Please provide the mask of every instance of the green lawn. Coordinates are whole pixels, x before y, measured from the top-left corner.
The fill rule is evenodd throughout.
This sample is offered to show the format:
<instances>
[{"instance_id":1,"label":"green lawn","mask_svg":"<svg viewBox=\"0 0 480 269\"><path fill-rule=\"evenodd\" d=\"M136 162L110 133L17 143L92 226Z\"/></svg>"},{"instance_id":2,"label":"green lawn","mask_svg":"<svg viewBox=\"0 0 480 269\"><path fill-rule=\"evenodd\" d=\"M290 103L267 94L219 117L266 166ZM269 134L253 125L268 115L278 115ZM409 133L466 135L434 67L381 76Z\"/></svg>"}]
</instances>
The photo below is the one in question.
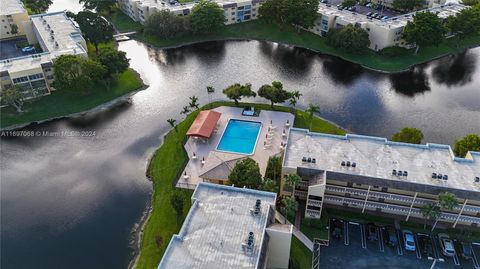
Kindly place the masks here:
<instances>
[{"instance_id":1,"label":"green lawn","mask_svg":"<svg viewBox=\"0 0 480 269\"><path fill-rule=\"evenodd\" d=\"M142 25L139 23L133 21L130 17L125 14L119 9L118 8L108 14L104 14L105 17L111 22L112 22L116 29L120 32L125 32L138 31L142 29Z\"/></svg>"},{"instance_id":2,"label":"green lawn","mask_svg":"<svg viewBox=\"0 0 480 269\"><path fill-rule=\"evenodd\" d=\"M292 236L291 248L290 255L290 269L308 269L312 267L312 252L298 239L294 236Z\"/></svg>"},{"instance_id":3,"label":"green lawn","mask_svg":"<svg viewBox=\"0 0 480 269\"><path fill-rule=\"evenodd\" d=\"M349 54L341 50L326 45L324 38L309 32L304 31L298 32L291 26L285 26L281 27L274 25L266 24L259 21L251 21L242 23L225 26L214 34L206 35L195 35L191 34L170 40L163 39L142 33L135 35L136 39L153 45L160 48L165 47L179 46L185 44L212 40L231 39L243 39L266 40L304 47L327 54L338 56L352 62L360 64L366 67L378 70L390 72L405 70L414 65L427 62L437 57L457 52L462 51L466 48L480 45L480 35L461 41L458 48L455 39L448 39L437 47L430 47L420 48L419 55L414 55L412 50L406 51L404 54L394 57L385 56L370 50L360 55ZM125 15L115 15L123 18L119 21L112 18L112 22L125 31L137 30L141 27L139 23L134 23L130 18Z\"/></svg>"},{"instance_id":4,"label":"green lawn","mask_svg":"<svg viewBox=\"0 0 480 269\"><path fill-rule=\"evenodd\" d=\"M155 268L158 264L172 236L178 232L189 208L189 202L184 211L184 215L177 221L175 217L175 213L170 204L170 198L174 189L173 185L179 177L187 162L188 158L183 146L186 141L186 133L199 111L195 111L188 115L186 119L178 124L177 131L171 130L165 137L162 145L155 153L148 169L148 174L153 183L153 196L152 201L153 209L145 226L141 244L140 256L137 263L137 268ZM318 118L314 118L314 129L331 133L342 133L346 132ZM308 119L304 119L298 120L306 114L300 111L296 111L295 127L303 128L308 127L309 123ZM201 109L209 109L221 106L236 106L233 102L221 101L223 102L215 102L205 106ZM266 104L240 103L239 106L254 106L258 109L263 110L271 110L270 105ZM290 108L282 106L275 106L274 110L278 111L291 112ZM297 245L295 255L300 255L300 251ZM186 196L191 195L191 191L184 191ZM311 254L308 258L308 264L311 264ZM161 238L162 244L158 244L158 238Z\"/></svg>"},{"instance_id":5,"label":"green lawn","mask_svg":"<svg viewBox=\"0 0 480 269\"><path fill-rule=\"evenodd\" d=\"M125 94L132 91L137 90L143 86L141 79L137 75L134 71L129 69L120 75L117 82L108 89L102 86L97 86L90 90L88 94L69 91L56 91L49 95L37 98L30 101L26 101L23 107L24 112L19 114L11 106L1 107L1 113L0 127L3 128L14 125L44 120L51 118L64 116L75 113L85 111L112 100Z\"/></svg>"}]
</instances>

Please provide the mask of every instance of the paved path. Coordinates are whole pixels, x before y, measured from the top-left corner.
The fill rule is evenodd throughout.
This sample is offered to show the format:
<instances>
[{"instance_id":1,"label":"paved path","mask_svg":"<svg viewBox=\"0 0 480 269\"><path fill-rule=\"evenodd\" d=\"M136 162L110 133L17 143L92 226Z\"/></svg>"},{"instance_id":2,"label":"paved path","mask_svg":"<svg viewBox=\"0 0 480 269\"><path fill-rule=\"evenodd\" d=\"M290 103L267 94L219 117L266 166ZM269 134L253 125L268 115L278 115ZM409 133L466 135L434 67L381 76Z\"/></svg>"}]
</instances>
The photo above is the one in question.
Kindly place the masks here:
<instances>
[{"instance_id":1,"label":"paved path","mask_svg":"<svg viewBox=\"0 0 480 269\"><path fill-rule=\"evenodd\" d=\"M306 236L297 228L294 225L293 230L293 235L298 239L309 249L313 252L313 242ZM292 225L280 212L276 211L275 216L276 220L284 224L288 224Z\"/></svg>"}]
</instances>

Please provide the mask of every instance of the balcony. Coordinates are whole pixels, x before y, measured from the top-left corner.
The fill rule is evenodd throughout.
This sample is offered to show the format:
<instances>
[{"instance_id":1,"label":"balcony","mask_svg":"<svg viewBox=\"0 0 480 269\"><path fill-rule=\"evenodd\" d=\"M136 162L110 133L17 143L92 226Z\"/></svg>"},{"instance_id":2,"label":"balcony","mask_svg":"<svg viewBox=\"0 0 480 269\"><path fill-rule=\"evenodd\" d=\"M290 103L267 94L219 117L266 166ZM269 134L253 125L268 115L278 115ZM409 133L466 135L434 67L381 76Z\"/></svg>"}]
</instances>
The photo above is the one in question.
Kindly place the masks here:
<instances>
[{"instance_id":1,"label":"balcony","mask_svg":"<svg viewBox=\"0 0 480 269\"><path fill-rule=\"evenodd\" d=\"M318 211L307 209L306 211L306 215L311 218L318 218L316 219L320 218L321 214L320 211Z\"/></svg>"},{"instance_id":2,"label":"balcony","mask_svg":"<svg viewBox=\"0 0 480 269\"><path fill-rule=\"evenodd\" d=\"M320 207L322 206L322 202L320 201L308 199L307 204L307 205Z\"/></svg>"}]
</instances>

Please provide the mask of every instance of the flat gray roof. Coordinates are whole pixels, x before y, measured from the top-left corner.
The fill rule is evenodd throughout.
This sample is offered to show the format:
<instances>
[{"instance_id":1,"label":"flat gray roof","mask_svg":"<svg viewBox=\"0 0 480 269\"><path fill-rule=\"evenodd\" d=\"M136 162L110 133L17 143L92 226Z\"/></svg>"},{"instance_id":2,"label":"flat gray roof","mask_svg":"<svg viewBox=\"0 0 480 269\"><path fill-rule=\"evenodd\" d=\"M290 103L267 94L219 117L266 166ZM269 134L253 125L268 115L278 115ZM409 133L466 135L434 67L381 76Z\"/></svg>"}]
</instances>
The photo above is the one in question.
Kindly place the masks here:
<instances>
[{"instance_id":1,"label":"flat gray roof","mask_svg":"<svg viewBox=\"0 0 480 269\"><path fill-rule=\"evenodd\" d=\"M395 182L397 186L404 182L435 186L472 192L480 192L480 183L474 181L475 177L480 176L480 152L469 152L466 158L454 157L451 147L447 145L434 144L418 145L388 141L384 138L349 134L343 136L309 132L308 130L291 128L284 159L284 166L292 168L305 167L345 174L390 180ZM408 171L408 176L392 176L392 169ZM432 173L448 174L448 180L438 179L432 179ZM356 162L356 168L341 166L342 161ZM315 164L302 162L303 157L317 158Z\"/></svg>"},{"instance_id":2,"label":"flat gray roof","mask_svg":"<svg viewBox=\"0 0 480 269\"><path fill-rule=\"evenodd\" d=\"M158 267L159 269L174 268L196 268L215 269L256 268L261 259L261 248L264 243L265 228L268 224L270 208L275 205L276 194L267 192L201 182L197 187L192 197L193 204L178 235L173 236ZM243 251L242 244L247 238L249 232L254 232L254 247L252 252ZM261 214L254 216L249 212L254 206L257 199L261 199Z\"/></svg>"},{"instance_id":3,"label":"flat gray roof","mask_svg":"<svg viewBox=\"0 0 480 269\"><path fill-rule=\"evenodd\" d=\"M22 2L20 1L22 0L0 0L0 15L9 15L21 13L27 12L26 11Z\"/></svg>"}]
</instances>

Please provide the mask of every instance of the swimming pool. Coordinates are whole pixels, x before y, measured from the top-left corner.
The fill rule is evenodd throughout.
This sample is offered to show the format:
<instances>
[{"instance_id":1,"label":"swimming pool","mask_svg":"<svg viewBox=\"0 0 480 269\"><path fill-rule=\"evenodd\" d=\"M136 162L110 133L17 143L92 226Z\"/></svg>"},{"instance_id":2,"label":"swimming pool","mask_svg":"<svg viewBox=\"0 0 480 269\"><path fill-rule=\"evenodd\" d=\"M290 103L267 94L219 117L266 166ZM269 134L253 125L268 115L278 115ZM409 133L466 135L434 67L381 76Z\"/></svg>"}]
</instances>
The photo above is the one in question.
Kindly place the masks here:
<instances>
[{"instance_id":1,"label":"swimming pool","mask_svg":"<svg viewBox=\"0 0 480 269\"><path fill-rule=\"evenodd\" d=\"M250 155L254 153L257 140L260 132L261 124L260 122L256 122L239 120L231 119L228 123L217 147L217 150L221 151L237 153L243 154Z\"/></svg>"}]
</instances>

